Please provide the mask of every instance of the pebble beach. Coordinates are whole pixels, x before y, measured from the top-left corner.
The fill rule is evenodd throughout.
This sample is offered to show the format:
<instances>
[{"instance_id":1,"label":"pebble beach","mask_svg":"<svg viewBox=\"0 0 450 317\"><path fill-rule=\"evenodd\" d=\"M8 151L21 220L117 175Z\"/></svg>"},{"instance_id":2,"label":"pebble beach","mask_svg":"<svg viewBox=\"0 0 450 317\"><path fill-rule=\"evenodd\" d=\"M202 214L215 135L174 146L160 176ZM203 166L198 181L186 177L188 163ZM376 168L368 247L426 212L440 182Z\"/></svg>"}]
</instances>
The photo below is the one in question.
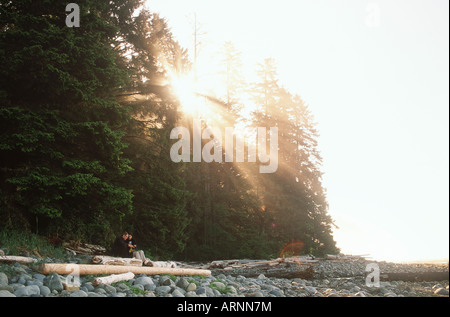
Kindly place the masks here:
<instances>
[{"instance_id":1,"label":"pebble beach","mask_svg":"<svg viewBox=\"0 0 450 317\"><path fill-rule=\"evenodd\" d=\"M381 281L376 285L367 282L366 273L367 265L376 263L381 272L448 272L448 263L434 264L404 264L381 262L372 262L365 260L356 260L343 262L321 261L314 266L314 277L310 279L292 278L294 279L267 277L262 273L254 277L247 277L231 272L224 272L212 270L211 276L184 276L162 275L149 276L142 274L136 275L133 279L108 285L102 284L94 287L93 281L96 276L81 276L77 284L71 285L71 277L54 273L47 275L40 274L35 266L16 263L0 264L0 297L449 297L449 279L438 281ZM74 258L71 263L87 261L86 259Z\"/></svg>"}]
</instances>

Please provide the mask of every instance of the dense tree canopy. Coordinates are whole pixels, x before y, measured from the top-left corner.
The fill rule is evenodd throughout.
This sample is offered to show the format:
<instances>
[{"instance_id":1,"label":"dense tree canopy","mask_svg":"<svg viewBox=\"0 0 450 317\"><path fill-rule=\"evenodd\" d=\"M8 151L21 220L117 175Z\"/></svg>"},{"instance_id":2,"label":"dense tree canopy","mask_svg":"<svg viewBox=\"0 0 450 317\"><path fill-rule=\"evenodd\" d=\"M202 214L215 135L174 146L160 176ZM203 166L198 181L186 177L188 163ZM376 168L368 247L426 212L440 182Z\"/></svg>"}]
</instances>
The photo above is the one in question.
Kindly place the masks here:
<instances>
[{"instance_id":1,"label":"dense tree canopy","mask_svg":"<svg viewBox=\"0 0 450 317\"><path fill-rule=\"evenodd\" d=\"M133 231L142 248L152 256L165 258L206 259L278 256L285 245L298 241L304 245L303 252L336 252L336 247L331 232L333 222L329 215L325 191L321 183L321 159L318 149L318 132L309 109L299 96L293 95L281 86L277 78L275 61L268 59L258 68L259 83L245 83L240 72L240 54L231 42L225 44L222 56L224 95L209 96L223 120L222 126L233 126L244 120L249 127L277 127L279 131L279 170L272 174L260 174L255 163L173 163L170 157L170 131L187 119L180 109L180 100L171 87L169 78L175 74L186 74L193 68L187 51L175 40L166 21L157 14L143 9L139 0L77 1L81 11L81 27L70 28L66 26L65 3L60 1L0 0L0 7L0 189L0 224L5 227L30 230L42 235L109 245L122 230ZM256 106L251 118L243 118L239 111L245 106L241 96L246 93L251 95Z\"/></svg>"}]
</instances>

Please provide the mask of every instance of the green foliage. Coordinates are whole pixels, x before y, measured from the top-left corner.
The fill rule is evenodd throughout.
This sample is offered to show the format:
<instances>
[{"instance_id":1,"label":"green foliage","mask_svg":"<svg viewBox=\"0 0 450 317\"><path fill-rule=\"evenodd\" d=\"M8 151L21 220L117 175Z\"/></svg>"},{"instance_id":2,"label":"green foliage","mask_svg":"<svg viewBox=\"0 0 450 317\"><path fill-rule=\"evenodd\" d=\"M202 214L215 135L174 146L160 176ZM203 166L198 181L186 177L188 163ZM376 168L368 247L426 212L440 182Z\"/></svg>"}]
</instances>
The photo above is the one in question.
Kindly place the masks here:
<instances>
[{"instance_id":1,"label":"green foliage","mask_svg":"<svg viewBox=\"0 0 450 317\"><path fill-rule=\"evenodd\" d=\"M140 295L140 294L143 295L147 293L147 291L141 289L130 284L130 282L126 281L120 281L122 282L113 283L112 285L113 287L117 287L117 285L122 284L126 285L130 290L133 294Z\"/></svg>"},{"instance_id":2,"label":"green foliage","mask_svg":"<svg viewBox=\"0 0 450 317\"><path fill-rule=\"evenodd\" d=\"M58 236L63 238L109 245L122 230L133 231L139 249L151 250L154 258L202 260L230 258L266 258L278 256L287 243L302 241L305 250L317 253L334 252L336 247L331 234L333 222L329 216L326 195L321 183L321 159L317 146L318 133L308 108L299 96L293 96L278 83L274 60L267 60L258 68L259 82L247 84L242 80L240 54L230 42L224 46L224 85L223 102L216 100L229 128L244 119L237 114L243 101L238 99L244 91L250 91L258 108L252 117L254 127L278 127L280 131L280 170L274 175L260 175L256 164L246 163L229 164L221 163L176 164L170 161L170 131L184 120L178 111L179 101L167 85L167 69L183 74L191 68L188 54L173 37L167 22L158 15L143 9L135 14L142 0L116 0L110 1L80 0L82 28L67 28L65 24L65 3L58 0L34 1L0 1L0 167L0 226Z\"/></svg>"},{"instance_id":3,"label":"green foliage","mask_svg":"<svg viewBox=\"0 0 450 317\"><path fill-rule=\"evenodd\" d=\"M8 213L20 213L39 230L50 233L62 233L61 228L67 233L78 232L81 236L86 235L92 225L103 230L99 235L108 236L103 225L94 222L118 223L132 212L132 190L119 185L121 178L131 171L130 161L122 154L127 145L123 141L124 131L120 129L129 121L128 110L120 106L114 99L113 90L127 81L127 70L117 65L117 56L109 42L118 29L96 14L102 6L92 1L82 1L92 9L88 13L83 11L85 28L69 29L64 25L65 7L60 1L46 1L41 3L25 1L16 1L1 5L1 23L3 27L0 33L2 66L0 117L1 184L3 204Z\"/></svg>"},{"instance_id":4,"label":"green foliage","mask_svg":"<svg viewBox=\"0 0 450 317\"><path fill-rule=\"evenodd\" d=\"M32 234L16 230L11 230L2 228L0 231L0 248L6 250L7 254L15 255L22 254L30 256L36 256L49 257L57 259L64 259L67 252L65 250L62 246L56 246L50 243L44 238L35 234Z\"/></svg>"}]
</instances>

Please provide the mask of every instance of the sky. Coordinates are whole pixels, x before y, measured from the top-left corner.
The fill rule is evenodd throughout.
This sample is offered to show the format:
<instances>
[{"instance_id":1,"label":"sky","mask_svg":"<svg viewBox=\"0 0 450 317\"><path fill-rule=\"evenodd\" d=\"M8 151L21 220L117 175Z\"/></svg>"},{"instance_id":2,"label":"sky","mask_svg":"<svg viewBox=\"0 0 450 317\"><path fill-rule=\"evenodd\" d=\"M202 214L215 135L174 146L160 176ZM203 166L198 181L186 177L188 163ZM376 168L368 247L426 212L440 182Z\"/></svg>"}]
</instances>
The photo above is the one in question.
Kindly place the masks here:
<instances>
[{"instance_id":1,"label":"sky","mask_svg":"<svg viewBox=\"0 0 450 317\"><path fill-rule=\"evenodd\" d=\"M244 73L251 77L257 64L270 56L277 61L280 83L305 101L314 115L320 133L319 148L323 157L323 181L330 207L329 212L338 227L333 233L337 244L345 254L368 254L376 260L407 261L448 259L449 243L449 1L443 0L147 0L147 7L167 19L175 38L193 52L192 18L195 11L205 33L199 59L206 64L215 58L220 47L225 41L232 41L243 54Z\"/></svg>"}]
</instances>

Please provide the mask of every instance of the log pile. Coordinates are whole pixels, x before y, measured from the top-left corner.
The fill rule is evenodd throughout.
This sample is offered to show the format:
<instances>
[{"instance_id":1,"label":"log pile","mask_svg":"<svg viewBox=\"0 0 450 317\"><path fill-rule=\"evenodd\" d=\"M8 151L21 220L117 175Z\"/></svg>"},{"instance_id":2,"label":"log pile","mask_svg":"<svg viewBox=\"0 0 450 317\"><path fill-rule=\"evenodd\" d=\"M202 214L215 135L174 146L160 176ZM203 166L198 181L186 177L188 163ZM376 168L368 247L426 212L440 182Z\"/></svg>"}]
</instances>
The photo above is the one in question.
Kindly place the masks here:
<instances>
[{"instance_id":1,"label":"log pile","mask_svg":"<svg viewBox=\"0 0 450 317\"><path fill-rule=\"evenodd\" d=\"M142 266L143 264L142 260L134 258L120 258L108 256L95 256L91 259L93 264L108 265L129 266Z\"/></svg>"},{"instance_id":2,"label":"log pile","mask_svg":"<svg viewBox=\"0 0 450 317\"><path fill-rule=\"evenodd\" d=\"M247 260L232 260L214 261L207 265L206 268L211 269L222 269L226 271L230 271L234 269L256 268L273 267L279 266L302 265L308 264L312 265L320 261L315 259L309 256L296 256L298 257L283 258L279 258L272 260L259 261Z\"/></svg>"},{"instance_id":3,"label":"log pile","mask_svg":"<svg viewBox=\"0 0 450 317\"><path fill-rule=\"evenodd\" d=\"M170 261L152 261L148 258L144 258L144 260L137 258L123 258L107 256L94 256L92 259L92 264L108 265L127 266L143 266L163 268L178 268L176 262Z\"/></svg>"},{"instance_id":4,"label":"log pile","mask_svg":"<svg viewBox=\"0 0 450 317\"><path fill-rule=\"evenodd\" d=\"M383 273L379 276L381 281L399 281L416 282L439 281L449 280L449 271L445 272L417 272L395 273Z\"/></svg>"},{"instance_id":5,"label":"log pile","mask_svg":"<svg viewBox=\"0 0 450 317\"><path fill-rule=\"evenodd\" d=\"M211 269L218 273L222 273L234 276L240 275L248 278L257 277L262 273L265 277L284 278L290 279L297 278L307 279L309 280L313 279L314 274L314 270L313 266L318 262L310 257L293 257L291 258L279 258L274 260L264 261L237 260L219 261L215 261L206 266L207 269Z\"/></svg>"},{"instance_id":6,"label":"log pile","mask_svg":"<svg viewBox=\"0 0 450 317\"><path fill-rule=\"evenodd\" d=\"M344 255L338 254L340 255L326 255L324 259L327 260L335 262L342 262L364 260L370 259L370 255Z\"/></svg>"},{"instance_id":7,"label":"log pile","mask_svg":"<svg viewBox=\"0 0 450 317\"><path fill-rule=\"evenodd\" d=\"M89 255L102 255L106 254L107 250L103 247L99 245L95 245L91 244L81 243L74 241L71 241L63 243L64 248L68 251L72 252L76 254Z\"/></svg>"}]
</instances>

